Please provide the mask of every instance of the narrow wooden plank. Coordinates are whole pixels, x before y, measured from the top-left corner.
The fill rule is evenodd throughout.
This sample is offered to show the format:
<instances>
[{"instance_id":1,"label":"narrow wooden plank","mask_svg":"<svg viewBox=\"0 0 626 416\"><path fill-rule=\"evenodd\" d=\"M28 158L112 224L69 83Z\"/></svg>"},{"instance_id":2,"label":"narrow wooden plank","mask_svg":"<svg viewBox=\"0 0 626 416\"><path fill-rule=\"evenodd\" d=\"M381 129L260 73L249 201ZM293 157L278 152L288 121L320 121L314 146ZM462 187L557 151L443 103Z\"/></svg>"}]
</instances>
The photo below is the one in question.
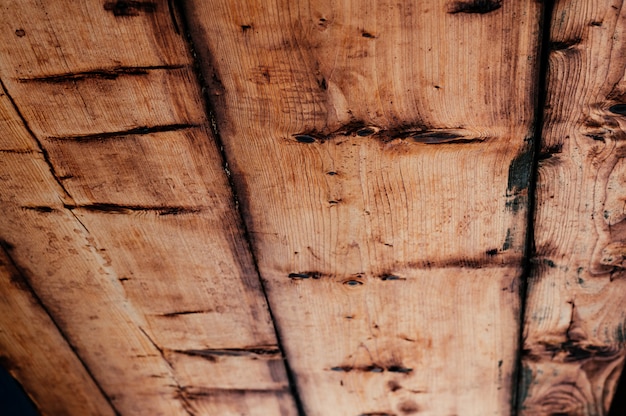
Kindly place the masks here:
<instances>
[{"instance_id":1,"label":"narrow wooden plank","mask_svg":"<svg viewBox=\"0 0 626 416\"><path fill-rule=\"evenodd\" d=\"M160 0L150 1L134 1L112 0L90 1L80 3L34 0L5 0L0 7L0 24L3 40L0 46L0 52L5 57L10 57L11 65L7 76L20 79L53 77L66 74L95 72L102 78L110 78L116 70L133 67L173 66L187 64L191 61L183 38L171 34L179 31L175 11L169 8L169 2Z\"/></svg>"},{"instance_id":2,"label":"narrow wooden plank","mask_svg":"<svg viewBox=\"0 0 626 416\"><path fill-rule=\"evenodd\" d=\"M114 415L113 409L94 381L43 308L27 283L13 265L3 248L0 252L0 364L10 372L23 386L41 413L45 415Z\"/></svg>"},{"instance_id":3,"label":"narrow wooden plank","mask_svg":"<svg viewBox=\"0 0 626 416\"><path fill-rule=\"evenodd\" d=\"M240 2L221 0L206 8L200 0L184 3L189 26L207 81L226 154L270 301L308 415L345 414L509 414L513 368L519 327L517 281L524 247L527 191L531 161L528 139L531 134L540 5L536 2L470 2L306 1Z\"/></svg>"},{"instance_id":4,"label":"narrow wooden plank","mask_svg":"<svg viewBox=\"0 0 626 416\"><path fill-rule=\"evenodd\" d=\"M92 2L77 6L84 15L61 14L57 4L7 2L4 24L14 25L24 13L35 17L5 47L7 56L0 64L0 75L16 108L8 127L21 133L2 151L3 185L12 191L3 196L3 206L10 215L0 221L1 236L14 246L11 255L30 278L36 291L71 341L115 406L121 414L214 414L211 410L232 407L234 397L242 397L261 414L296 415L281 354L258 277L241 226L219 152L210 131L198 83L191 68L189 52L168 2ZM96 316L105 330L85 341L85 332L94 326L84 318ZM249 368L250 354L264 357L251 368L247 378L233 377ZM82 275L105 280L85 292L82 288L89 280ZM43 52L53 57L43 63L34 58ZM67 28L82 31L75 39L67 36ZM148 48L146 56L136 57L138 49ZM42 37L58 41L30 43ZM136 44L131 41L132 33L141 33ZM83 47L88 50L79 60L76 55ZM226 362L218 357L226 352L231 354ZM258 351L272 351L271 360ZM28 73L23 72L22 65L29 65Z\"/></svg>"},{"instance_id":5,"label":"narrow wooden plank","mask_svg":"<svg viewBox=\"0 0 626 416\"><path fill-rule=\"evenodd\" d=\"M27 152L6 148L0 151L0 168L3 191L0 195L0 204L3 214L0 218L0 237L10 256L74 348L102 388L117 411L138 414L184 415L188 413L180 396L171 368L143 330L147 326L142 317L129 302L117 275L96 243L84 226L64 205L67 196L50 171L50 166L39 151ZM3 115L11 114L12 120L20 120L7 95L0 96ZM17 149L28 139L29 133L23 126L16 141ZM76 397L70 396L66 398L69 407ZM6 140L10 132L1 131Z\"/></svg>"},{"instance_id":6,"label":"narrow wooden plank","mask_svg":"<svg viewBox=\"0 0 626 416\"><path fill-rule=\"evenodd\" d=\"M624 243L624 172L623 153L626 52L626 15L621 1L577 1L557 2L551 20L546 103L536 196L535 234L536 254L529 288L524 333L525 340L520 402L522 414L605 415L608 411L624 360L624 324L626 316L626 283L622 259Z\"/></svg>"}]
</instances>

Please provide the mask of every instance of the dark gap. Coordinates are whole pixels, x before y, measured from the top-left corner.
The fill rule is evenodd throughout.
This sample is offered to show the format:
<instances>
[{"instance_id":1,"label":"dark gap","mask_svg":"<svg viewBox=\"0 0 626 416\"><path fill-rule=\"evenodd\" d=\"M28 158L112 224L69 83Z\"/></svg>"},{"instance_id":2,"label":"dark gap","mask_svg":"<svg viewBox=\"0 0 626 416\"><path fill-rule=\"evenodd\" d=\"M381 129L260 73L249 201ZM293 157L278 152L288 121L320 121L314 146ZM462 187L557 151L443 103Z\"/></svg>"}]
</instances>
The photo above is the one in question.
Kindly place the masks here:
<instances>
[{"instance_id":1,"label":"dark gap","mask_svg":"<svg viewBox=\"0 0 626 416\"><path fill-rule=\"evenodd\" d=\"M0 408L5 416L36 416L40 414L32 401L17 380L15 380L7 370L0 366Z\"/></svg>"},{"instance_id":2,"label":"dark gap","mask_svg":"<svg viewBox=\"0 0 626 416\"><path fill-rule=\"evenodd\" d=\"M67 336L48 309L34 290L26 274L20 266L15 261L8 248L3 245L0 249L4 251L4 253L9 261L11 266L21 277L20 281L26 291L27 290L39 306L50 319L56 329L65 341L92 380L111 408L116 416L122 416L115 407L111 399L103 389L92 373L90 369L83 360L72 343L70 343Z\"/></svg>"},{"instance_id":3,"label":"dark gap","mask_svg":"<svg viewBox=\"0 0 626 416\"><path fill-rule=\"evenodd\" d=\"M248 251L252 258L253 263L274 329L278 347L284 363L285 369L289 384L289 389L294 401L299 416L306 416L302 402L299 395L295 376L288 362L280 331L277 324L268 296L266 287L261 275L258 265L258 261L253 248L251 237L242 213L236 187L233 179L227 168L228 166L228 160L223 141L217 126L215 109L208 94L210 90L209 85L206 81L201 70L201 64L200 59L195 52L196 48L189 29L189 21L181 0L173 0L181 18L181 27L183 35L188 45L190 53L194 60L193 69L198 82L204 91L202 95L208 120L215 121L210 123L211 127L221 158L222 166L226 167L225 171L233 199L233 204L238 216L240 224Z\"/></svg>"},{"instance_id":4,"label":"dark gap","mask_svg":"<svg viewBox=\"0 0 626 416\"><path fill-rule=\"evenodd\" d=\"M534 217L536 206L536 189L544 120L544 109L547 99L547 92L546 88L550 49L550 32L553 12L555 5L554 0L546 0L543 5L543 11L539 23L541 32L538 46L539 65L536 75L536 86L534 123L532 139L530 144L531 166L528 190L528 200L526 238L524 253L522 260L522 272L520 278L519 294L520 298L520 314L518 346L516 365L513 376L513 385L511 415L517 415L523 406L522 400L525 394L523 386L523 373L524 330L526 311L526 303L528 291L528 281L533 271L532 259L535 255L534 234Z\"/></svg>"},{"instance_id":5,"label":"dark gap","mask_svg":"<svg viewBox=\"0 0 626 416\"><path fill-rule=\"evenodd\" d=\"M610 408L608 416L621 416L626 415L626 367L624 367L620 376Z\"/></svg>"}]
</instances>

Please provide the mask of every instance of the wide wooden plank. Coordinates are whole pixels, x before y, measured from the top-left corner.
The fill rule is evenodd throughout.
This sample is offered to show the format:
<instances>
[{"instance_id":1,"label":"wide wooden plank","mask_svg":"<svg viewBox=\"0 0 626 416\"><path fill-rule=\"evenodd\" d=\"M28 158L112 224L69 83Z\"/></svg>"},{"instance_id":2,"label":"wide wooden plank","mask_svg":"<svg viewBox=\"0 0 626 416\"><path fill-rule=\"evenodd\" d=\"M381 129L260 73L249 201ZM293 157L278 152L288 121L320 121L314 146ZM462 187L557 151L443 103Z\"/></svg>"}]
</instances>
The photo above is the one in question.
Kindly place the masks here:
<instances>
[{"instance_id":1,"label":"wide wooden plank","mask_svg":"<svg viewBox=\"0 0 626 416\"><path fill-rule=\"evenodd\" d=\"M521 414L603 415L607 413L625 357L624 323L626 316L626 283L623 260L625 242L624 215L625 183L623 155L626 85L626 29L624 5L621 1L576 0L567 2L557 2L551 19L547 92L536 196L535 234L536 254L530 281L524 332L523 378L520 388Z\"/></svg>"},{"instance_id":2,"label":"wide wooden plank","mask_svg":"<svg viewBox=\"0 0 626 416\"><path fill-rule=\"evenodd\" d=\"M9 2L3 5L2 25L20 28L4 47L0 75L6 88L5 101L10 108L6 131L16 137L2 140L1 158L3 181L2 209L8 213L0 222L0 236L13 247L9 253L25 274L117 410L123 414L214 414L212 408L228 408L237 396L259 405L258 412L296 414L279 346L218 149L211 134L197 79L190 65L190 54L169 2L94 1L75 6L79 11L74 15L61 10L71 8L69 2ZM20 18L24 14L33 16L28 22ZM73 38L68 30L81 31ZM246 373L252 358L256 364Z\"/></svg>"},{"instance_id":3,"label":"wide wooden plank","mask_svg":"<svg viewBox=\"0 0 626 416\"><path fill-rule=\"evenodd\" d=\"M253 242L258 263L305 409L308 415L349 414L510 414L511 381L519 327L517 283L525 241L527 203L540 7L537 2L474 2L304 1L241 2L220 0L207 7L200 0L184 3L188 24L204 72L232 175Z\"/></svg>"},{"instance_id":4,"label":"wide wooden plank","mask_svg":"<svg viewBox=\"0 0 626 416\"><path fill-rule=\"evenodd\" d=\"M28 284L16 269L2 247L0 251L0 363L21 383L43 415L113 415L114 411L109 403L63 336L57 329Z\"/></svg>"}]
</instances>

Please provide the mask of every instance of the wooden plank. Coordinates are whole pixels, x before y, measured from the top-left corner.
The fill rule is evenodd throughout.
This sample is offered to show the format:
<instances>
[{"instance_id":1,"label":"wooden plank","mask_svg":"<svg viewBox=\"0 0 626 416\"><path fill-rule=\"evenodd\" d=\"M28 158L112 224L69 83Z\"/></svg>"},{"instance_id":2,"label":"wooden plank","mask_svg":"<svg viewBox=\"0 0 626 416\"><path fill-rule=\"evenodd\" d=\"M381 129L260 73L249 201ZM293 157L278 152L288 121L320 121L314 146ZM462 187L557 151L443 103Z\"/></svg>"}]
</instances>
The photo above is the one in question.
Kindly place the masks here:
<instances>
[{"instance_id":1,"label":"wooden plank","mask_svg":"<svg viewBox=\"0 0 626 416\"><path fill-rule=\"evenodd\" d=\"M206 8L200 0L184 3L188 24L208 85L229 164L271 304L308 415L351 414L510 414L511 380L518 338L517 281L524 249L532 127L540 5L536 2L429 2L308 1L240 2L221 0Z\"/></svg>"},{"instance_id":2,"label":"wooden plank","mask_svg":"<svg viewBox=\"0 0 626 416\"><path fill-rule=\"evenodd\" d=\"M0 252L0 364L19 380L41 413L45 415L114 415L114 410L68 344L34 294L32 290L12 264L3 248Z\"/></svg>"},{"instance_id":3,"label":"wooden plank","mask_svg":"<svg viewBox=\"0 0 626 416\"><path fill-rule=\"evenodd\" d=\"M10 253L115 406L121 414L214 414L211 409L231 408L235 397L260 406L256 411L287 415L296 414L281 354L261 287L241 226L219 152L209 129L199 86L190 65L190 55L169 2L92 2L75 6L78 15L67 14L69 3L9 2L3 5L2 24L16 34L7 44L0 71L12 112L6 129L20 133L2 144L3 186L12 191L2 196L2 208L9 214L0 221L1 236L14 247ZM251 356L258 360L247 375L259 385L251 389L249 378L233 377L249 367ZM32 21L19 20L22 15L32 15ZM231 354L225 363L220 354ZM71 29L81 33L72 38Z\"/></svg>"},{"instance_id":4,"label":"wooden plank","mask_svg":"<svg viewBox=\"0 0 626 416\"><path fill-rule=\"evenodd\" d=\"M624 230L624 166L623 159L625 77L626 33L625 14L622 1L576 1L557 3L552 13L546 103L536 196L535 234L536 254L529 288L524 333L525 340L520 402L522 414L605 415L608 411L624 360L624 324L626 316L626 283L623 264Z\"/></svg>"}]
</instances>

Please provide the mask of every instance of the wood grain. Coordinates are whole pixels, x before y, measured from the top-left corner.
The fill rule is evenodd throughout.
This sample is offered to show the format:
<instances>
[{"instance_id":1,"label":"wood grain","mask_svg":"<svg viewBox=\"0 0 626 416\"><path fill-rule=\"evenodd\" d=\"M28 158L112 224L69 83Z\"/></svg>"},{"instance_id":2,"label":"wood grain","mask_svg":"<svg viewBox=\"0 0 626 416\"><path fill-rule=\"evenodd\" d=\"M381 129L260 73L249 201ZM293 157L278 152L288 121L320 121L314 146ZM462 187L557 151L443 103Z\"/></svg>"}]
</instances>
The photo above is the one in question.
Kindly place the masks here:
<instances>
[{"instance_id":1,"label":"wood grain","mask_svg":"<svg viewBox=\"0 0 626 416\"><path fill-rule=\"evenodd\" d=\"M625 119L622 111L626 89L626 44L623 39L626 31L622 1L577 1L557 2L552 14L546 100L536 196L535 233L536 255L530 282L524 332L523 378L521 385L521 413L527 415L543 414L602 415L607 414L625 357L624 334L626 282L623 263L624 243L624 180L623 146Z\"/></svg>"},{"instance_id":2,"label":"wood grain","mask_svg":"<svg viewBox=\"0 0 626 416\"><path fill-rule=\"evenodd\" d=\"M204 74L234 182L268 294L308 415L347 414L510 414L511 382L519 326L517 284L524 249L533 115L540 5L535 2L469 2L307 1L239 2L222 0L205 7L197 0L185 4L188 25Z\"/></svg>"},{"instance_id":3,"label":"wood grain","mask_svg":"<svg viewBox=\"0 0 626 416\"><path fill-rule=\"evenodd\" d=\"M0 255L0 364L19 380L43 415L114 415L113 409L92 378L66 341L19 272L14 266L2 247Z\"/></svg>"},{"instance_id":4,"label":"wood grain","mask_svg":"<svg viewBox=\"0 0 626 416\"><path fill-rule=\"evenodd\" d=\"M179 27L177 13L167 1L144 2L94 1L79 5L55 2L4 2L0 25L10 38L1 48L0 77L7 91L3 94L5 117L0 152L3 192L0 203L6 215L0 221L0 235L11 248L9 253L119 413L143 415L215 414L216 409L245 409L250 405L261 414L296 415L281 353L255 267L245 239L219 151L213 139L189 51Z\"/></svg>"}]
</instances>

